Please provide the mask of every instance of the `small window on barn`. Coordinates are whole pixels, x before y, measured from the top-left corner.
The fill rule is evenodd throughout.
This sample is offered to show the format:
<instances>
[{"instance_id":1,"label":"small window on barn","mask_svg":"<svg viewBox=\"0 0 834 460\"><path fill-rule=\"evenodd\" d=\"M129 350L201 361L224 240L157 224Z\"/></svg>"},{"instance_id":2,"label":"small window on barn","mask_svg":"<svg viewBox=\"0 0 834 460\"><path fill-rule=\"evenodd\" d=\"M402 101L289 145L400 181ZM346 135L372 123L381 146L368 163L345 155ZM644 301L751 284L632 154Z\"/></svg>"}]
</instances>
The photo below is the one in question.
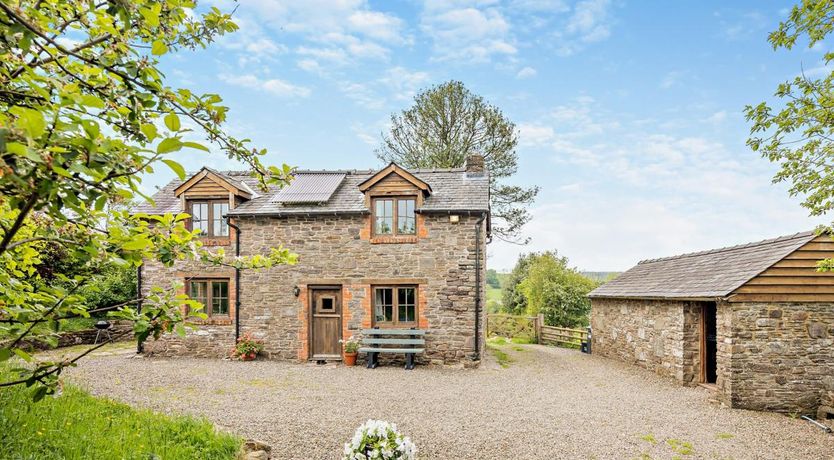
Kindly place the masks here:
<instances>
[{"instance_id":1,"label":"small window on barn","mask_svg":"<svg viewBox=\"0 0 834 460\"><path fill-rule=\"evenodd\" d=\"M374 326L403 327L414 327L417 323L417 289L413 286L387 286L383 287L375 287L373 300L374 322Z\"/></svg>"}]
</instances>

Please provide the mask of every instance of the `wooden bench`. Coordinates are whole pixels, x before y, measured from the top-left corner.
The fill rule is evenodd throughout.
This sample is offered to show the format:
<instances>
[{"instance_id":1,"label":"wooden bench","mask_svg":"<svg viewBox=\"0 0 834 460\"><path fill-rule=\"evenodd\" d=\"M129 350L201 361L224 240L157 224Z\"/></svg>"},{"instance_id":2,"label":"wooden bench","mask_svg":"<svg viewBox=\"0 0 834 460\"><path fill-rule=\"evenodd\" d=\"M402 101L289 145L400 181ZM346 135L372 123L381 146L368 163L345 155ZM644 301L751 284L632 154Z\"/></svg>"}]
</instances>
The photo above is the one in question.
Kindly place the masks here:
<instances>
[{"instance_id":1,"label":"wooden bench","mask_svg":"<svg viewBox=\"0 0 834 460\"><path fill-rule=\"evenodd\" d=\"M362 330L363 338L363 347L359 348L359 352L367 353L367 368L372 369L378 367L378 353L406 354L406 362L405 369L410 370L414 368L414 356L415 354L424 352L425 339L424 338L426 331L417 329L383 329L376 328ZM384 336L393 336L397 338L387 338Z\"/></svg>"}]
</instances>

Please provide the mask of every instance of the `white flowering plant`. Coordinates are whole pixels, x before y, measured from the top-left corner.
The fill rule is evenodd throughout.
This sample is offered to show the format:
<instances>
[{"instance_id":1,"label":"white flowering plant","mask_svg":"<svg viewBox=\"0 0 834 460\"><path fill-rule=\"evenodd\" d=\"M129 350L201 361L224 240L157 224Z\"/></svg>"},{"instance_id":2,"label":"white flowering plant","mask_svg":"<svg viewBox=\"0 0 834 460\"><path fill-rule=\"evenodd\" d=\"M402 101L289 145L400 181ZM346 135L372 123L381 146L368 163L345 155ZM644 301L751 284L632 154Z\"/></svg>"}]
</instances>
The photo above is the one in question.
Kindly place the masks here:
<instances>
[{"instance_id":1,"label":"white flowering plant","mask_svg":"<svg viewBox=\"0 0 834 460\"><path fill-rule=\"evenodd\" d=\"M368 420L357 429L351 441L345 444L343 460L404 459L408 460L415 459L417 450L415 446L408 437L398 432L395 424L379 420Z\"/></svg>"}]
</instances>

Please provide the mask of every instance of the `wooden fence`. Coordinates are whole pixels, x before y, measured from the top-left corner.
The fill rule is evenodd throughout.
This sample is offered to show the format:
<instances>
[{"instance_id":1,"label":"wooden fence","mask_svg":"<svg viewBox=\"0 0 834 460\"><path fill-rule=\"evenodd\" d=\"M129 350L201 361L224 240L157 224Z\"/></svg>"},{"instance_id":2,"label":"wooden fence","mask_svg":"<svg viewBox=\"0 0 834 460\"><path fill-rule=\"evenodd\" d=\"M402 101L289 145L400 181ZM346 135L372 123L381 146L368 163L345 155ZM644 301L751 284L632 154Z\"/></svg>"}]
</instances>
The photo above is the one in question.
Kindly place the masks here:
<instances>
[{"instance_id":1,"label":"wooden fence","mask_svg":"<svg viewBox=\"0 0 834 460\"><path fill-rule=\"evenodd\" d=\"M539 322L537 317L518 316L506 314L488 314L487 319L487 337L494 336L525 338L535 342L537 341L538 337Z\"/></svg>"},{"instance_id":2,"label":"wooden fence","mask_svg":"<svg viewBox=\"0 0 834 460\"><path fill-rule=\"evenodd\" d=\"M512 338L524 338L536 343L545 344L552 344L579 348L582 341L587 340L588 330L557 327L545 325L543 314L535 317L504 314L487 314L486 337L497 336Z\"/></svg>"},{"instance_id":3,"label":"wooden fence","mask_svg":"<svg viewBox=\"0 0 834 460\"><path fill-rule=\"evenodd\" d=\"M554 343L558 345L579 348L582 342L583 341L587 340L587 330L566 328L547 326L542 325L538 343L545 344Z\"/></svg>"}]
</instances>

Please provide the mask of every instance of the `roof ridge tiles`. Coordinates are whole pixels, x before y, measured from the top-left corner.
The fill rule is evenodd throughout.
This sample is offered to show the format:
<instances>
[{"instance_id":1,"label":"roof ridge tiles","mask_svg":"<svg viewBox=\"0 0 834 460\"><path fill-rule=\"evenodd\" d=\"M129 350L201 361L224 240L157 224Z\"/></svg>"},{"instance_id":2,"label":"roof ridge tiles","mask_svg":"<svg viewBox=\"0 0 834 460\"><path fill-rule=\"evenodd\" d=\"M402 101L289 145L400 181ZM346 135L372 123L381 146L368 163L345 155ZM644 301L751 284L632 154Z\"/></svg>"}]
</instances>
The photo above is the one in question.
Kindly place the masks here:
<instances>
[{"instance_id":1,"label":"roof ridge tiles","mask_svg":"<svg viewBox=\"0 0 834 460\"><path fill-rule=\"evenodd\" d=\"M724 252L728 252L743 249L759 246L763 246L780 242L809 237L816 232L812 231L799 232L789 235L785 235L773 238L747 243L724 247L706 250L687 253L671 256L658 258L646 259L639 261L637 265L693 257Z\"/></svg>"}]
</instances>

